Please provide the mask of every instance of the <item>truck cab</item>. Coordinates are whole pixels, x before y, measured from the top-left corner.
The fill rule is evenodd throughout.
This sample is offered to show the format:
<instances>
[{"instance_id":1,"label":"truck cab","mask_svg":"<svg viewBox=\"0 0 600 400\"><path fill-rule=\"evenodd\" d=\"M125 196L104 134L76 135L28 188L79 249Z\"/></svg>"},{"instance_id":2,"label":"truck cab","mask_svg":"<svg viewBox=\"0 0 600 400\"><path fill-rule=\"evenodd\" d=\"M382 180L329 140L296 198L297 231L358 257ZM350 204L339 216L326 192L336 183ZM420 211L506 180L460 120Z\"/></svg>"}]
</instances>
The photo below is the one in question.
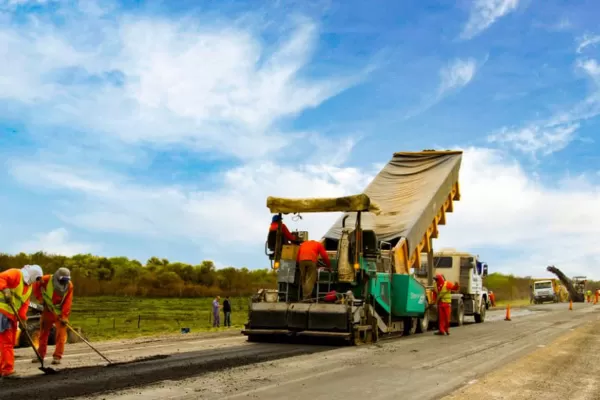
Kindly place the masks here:
<instances>
[{"instance_id":1,"label":"truck cab","mask_svg":"<svg viewBox=\"0 0 600 400\"><path fill-rule=\"evenodd\" d=\"M433 260L433 274L440 274L444 276L445 280L459 283L459 293L453 294L452 309L452 322L461 326L464 315L473 316L476 322L480 323L485 320L486 311L489 306L488 300L489 296L483 285L483 279L488 273L488 265L478 259L478 256L465 252L458 251L454 249L443 249L434 253ZM427 265L425 260L416 274L419 280L423 283L427 281Z\"/></svg>"},{"instance_id":2,"label":"truck cab","mask_svg":"<svg viewBox=\"0 0 600 400\"><path fill-rule=\"evenodd\" d=\"M541 304L550 301L554 302L558 302L558 290L557 283L550 279L541 279L533 282L533 299L535 304Z\"/></svg>"}]
</instances>

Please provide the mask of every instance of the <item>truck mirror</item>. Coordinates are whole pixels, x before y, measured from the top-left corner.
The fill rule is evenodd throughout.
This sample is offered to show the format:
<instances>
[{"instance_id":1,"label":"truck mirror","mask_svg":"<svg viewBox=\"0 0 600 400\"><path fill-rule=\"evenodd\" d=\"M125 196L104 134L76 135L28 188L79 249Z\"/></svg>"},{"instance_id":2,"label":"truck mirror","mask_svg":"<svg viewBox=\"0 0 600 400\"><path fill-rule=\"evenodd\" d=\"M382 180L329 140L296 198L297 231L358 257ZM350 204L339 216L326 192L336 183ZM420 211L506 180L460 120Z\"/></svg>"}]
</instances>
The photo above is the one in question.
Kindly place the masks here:
<instances>
[{"instance_id":1,"label":"truck mirror","mask_svg":"<svg viewBox=\"0 0 600 400\"><path fill-rule=\"evenodd\" d=\"M483 271L482 276L485 277L488 275L488 266L487 264L483 264Z\"/></svg>"}]
</instances>

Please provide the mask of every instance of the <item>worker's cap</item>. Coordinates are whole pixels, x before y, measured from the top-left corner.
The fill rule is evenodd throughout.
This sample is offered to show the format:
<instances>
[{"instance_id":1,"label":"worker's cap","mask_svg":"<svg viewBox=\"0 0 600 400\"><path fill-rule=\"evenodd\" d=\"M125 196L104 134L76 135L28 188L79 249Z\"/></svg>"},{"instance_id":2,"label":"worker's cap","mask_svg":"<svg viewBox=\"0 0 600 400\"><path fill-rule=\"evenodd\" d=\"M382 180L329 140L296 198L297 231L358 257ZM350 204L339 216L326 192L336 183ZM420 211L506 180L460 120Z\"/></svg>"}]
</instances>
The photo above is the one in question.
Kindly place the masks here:
<instances>
[{"instance_id":1,"label":"worker's cap","mask_svg":"<svg viewBox=\"0 0 600 400\"><path fill-rule=\"evenodd\" d=\"M275 214L272 218L272 222L277 222L283 219L282 218L278 213L276 216Z\"/></svg>"}]
</instances>

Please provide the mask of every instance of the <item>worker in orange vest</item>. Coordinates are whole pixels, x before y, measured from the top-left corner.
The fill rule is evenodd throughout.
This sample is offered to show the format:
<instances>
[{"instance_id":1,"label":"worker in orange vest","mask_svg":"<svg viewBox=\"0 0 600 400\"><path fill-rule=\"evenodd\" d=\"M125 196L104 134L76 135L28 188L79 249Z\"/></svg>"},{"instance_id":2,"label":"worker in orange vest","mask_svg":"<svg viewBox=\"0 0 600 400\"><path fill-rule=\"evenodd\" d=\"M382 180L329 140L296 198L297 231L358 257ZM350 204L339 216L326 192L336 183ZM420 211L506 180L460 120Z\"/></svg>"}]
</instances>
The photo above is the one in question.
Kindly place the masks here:
<instances>
[{"instance_id":1,"label":"worker in orange vest","mask_svg":"<svg viewBox=\"0 0 600 400\"><path fill-rule=\"evenodd\" d=\"M23 323L27 320L27 313L30 301L30 296L32 292L32 284L42 277L43 272L40 266L36 265L26 265L21 269L10 269L0 273L0 290L3 294L0 297L0 376L5 377L14 376L14 345L16 340L17 326L18 320L11 306L11 302ZM21 329L27 329L27 326L21 326Z\"/></svg>"},{"instance_id":2,"label":"worker in orange vest","mask_svg":"<svg viewBox=\"0 0 600 400\"><path fill-rule=\"evenodd\" d=\"M318 258L320 255L328 268L331 269L331 264L325 249L321 243L313 240L303 242L300 246L297 257L299 264L302 285L303 299L310 300L317 277L317 264Z\"/></svg>"},{"instance_id":3,"label":"worker in orange vest","mask_svg":"<svg viewBox=\"0 0 600 400\"><path fill-rule=\"evenodd\" d=\"M434 334L439 335L449 335L449 331L451 315L451 291L460 289L458 283L453 283L446 281L440 273L435 276L436 285L434 287L434 291L436 295L436 300L438 308L438 322L439 330Z\"/></svg>"},{"instance_id":4,"label":"worker in orange vest","mask_svg":"<svg viewBox=\"0 0 600 400\"><path fill-rule=\"evenodd\" d=\"M46 355L49 336L53 325L55 326L56 332L55 340L56 344L52 364L57 365L61 363L67 337L67 324L71 311L73 295L73 285L71 281L70 271L66 268L60 268L52 275L46 275L38 282L34 286L34 294L37 300L44 305L44 310L41 317L41 329L38 352L43 359ZM37 358L33 358L31 362L38 362Z\"/></svg>"}]
</instances>

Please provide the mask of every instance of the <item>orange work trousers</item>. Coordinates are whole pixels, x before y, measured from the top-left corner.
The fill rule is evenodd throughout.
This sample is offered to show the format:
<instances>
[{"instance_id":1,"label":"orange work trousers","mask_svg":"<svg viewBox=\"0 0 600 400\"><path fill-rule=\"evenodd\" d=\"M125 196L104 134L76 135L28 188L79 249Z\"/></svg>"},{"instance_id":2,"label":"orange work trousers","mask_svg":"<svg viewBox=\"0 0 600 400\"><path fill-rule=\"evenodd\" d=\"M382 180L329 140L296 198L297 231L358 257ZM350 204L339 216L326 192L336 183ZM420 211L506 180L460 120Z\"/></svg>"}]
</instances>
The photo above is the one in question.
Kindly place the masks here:
<instances>
[{"instance_id":1,"label":"orange work trousers","mask_svg":"<svg viewBox=\"0 0 600 400\"><path fill-rule=\"evenodd\" d=\"M55 325L56 333L55 340L56 344L53 358L61 359L64 353L65 344L67 337L67 327L58 321L58 318L51 312L45 310L42 315L41 320L41 328L38 351L41 357L45 357L47 350L47 344L52 326Z\"/></svg>"},{"instance_id":2,"label":"orange work trousers","mask_svg":"<svg viewBox=\"0 0 600 400\"><path fill-rule=\"evenodd\" d=\"M16 329L16 323L12 322L10 324L10 328L0 333L0 375L5 376L12 374L14 371L14 342L15 344L17 330Z\"/></svg>"},{"instance_id":3,"label":"orange work trousers","mask_svg":"<svg viewBox=\"0 0 600 400\"><path fill-rule=\"evenodd\" d=\"M438 305L438 320L439 332L444 334L449 332L451 313L451 303L444 303L440 302Z\"/></svg>"}]
</instances>

